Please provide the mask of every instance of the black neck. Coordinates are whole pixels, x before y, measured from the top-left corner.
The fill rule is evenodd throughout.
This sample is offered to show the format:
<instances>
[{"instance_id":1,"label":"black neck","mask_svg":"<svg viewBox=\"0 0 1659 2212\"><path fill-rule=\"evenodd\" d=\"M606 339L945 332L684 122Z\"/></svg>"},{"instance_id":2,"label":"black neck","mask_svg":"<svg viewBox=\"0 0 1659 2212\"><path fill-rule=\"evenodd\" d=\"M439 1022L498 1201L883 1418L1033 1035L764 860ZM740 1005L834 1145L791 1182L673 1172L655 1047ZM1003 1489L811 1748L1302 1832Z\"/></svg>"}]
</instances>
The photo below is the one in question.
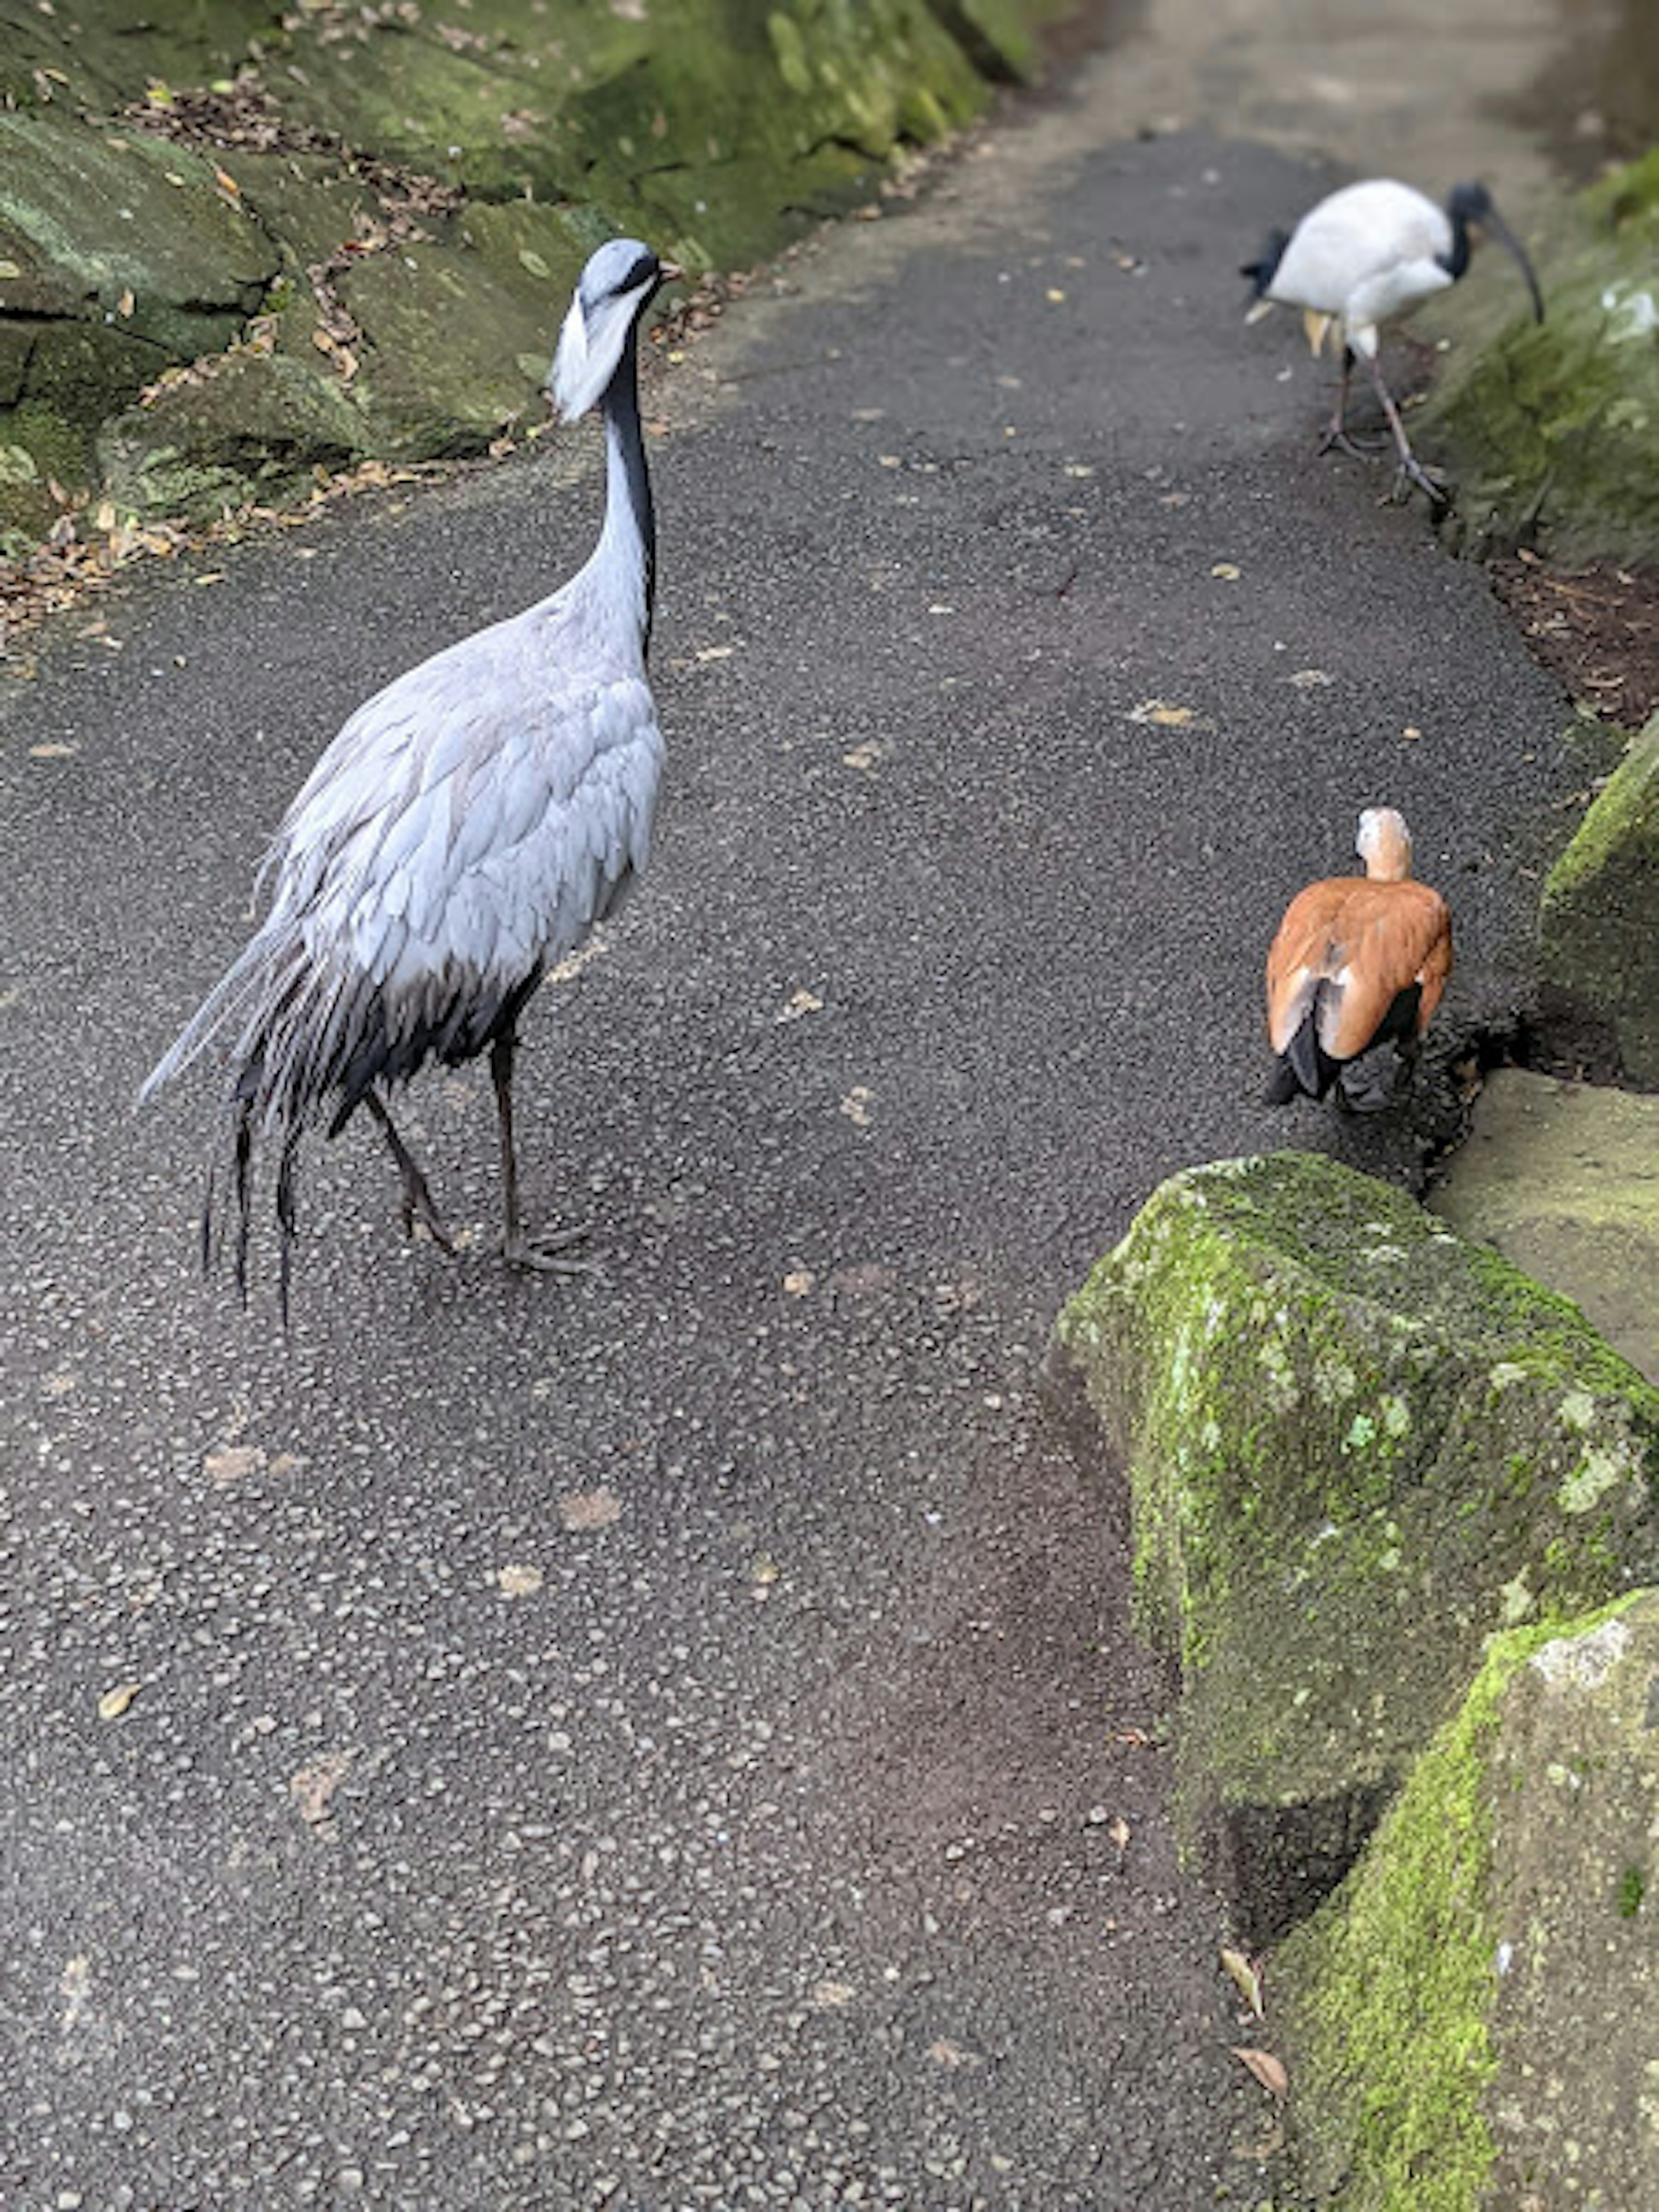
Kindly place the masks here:
<instances>
[{"instance_id":1,"label":"black neck","mask_svg":"<svg viewBox=\"0 0 1659 2212\"><path fill-rule=\"evenodd\" d=\"M648 644L654 603L655 532L654 509L642 434L637 392L637 331L630 330L621 359L606 390L603 404L608 445L608 503L613 510L621 501L637 539L643 566L645 640Z\"/></svg>"},{"instance_id":2,"label":"black neck","mask_svg":"<svg viewBox=\"0 0 1659 2212\"><path fill-rule=\"evenodd\" d=\"M1469 264L1471 245L1468 218L1460 208L1454 206L1448 210L1453 234L1453 244L1449 254L1437 257L1439 264L1454 281L1461 280Z\"/></svg>"}]
</instances>

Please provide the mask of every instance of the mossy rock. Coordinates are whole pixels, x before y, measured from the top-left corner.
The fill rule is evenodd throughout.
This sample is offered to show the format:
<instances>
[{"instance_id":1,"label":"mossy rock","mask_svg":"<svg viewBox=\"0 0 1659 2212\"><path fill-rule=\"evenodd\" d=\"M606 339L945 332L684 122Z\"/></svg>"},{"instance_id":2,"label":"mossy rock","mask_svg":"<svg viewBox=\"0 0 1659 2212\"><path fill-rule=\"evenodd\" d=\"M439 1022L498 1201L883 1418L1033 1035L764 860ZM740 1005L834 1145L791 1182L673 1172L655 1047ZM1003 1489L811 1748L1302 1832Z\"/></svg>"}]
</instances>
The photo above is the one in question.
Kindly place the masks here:
<instances>
[{"instance_id":1,"label":"mossy rock","mask_svg":"<svg viewBox=\"0 0 1659 2212\"><path fill-rule=\"evenodd\" d=\"M1659 2008L1659 1946L1656 1942L1654 1692L1659 1674L1659 1591L1648 1589L1571 1623L1532 1627L1498 1637L1457 1710L1424 1750L1359 1863L1338 1893L1276 1953L1267 1976L1289 2038L1297 2162L1310 2200L1360 2212L1510 2212L1522 2205L1626 2208L1659 2203L1659 2127L1654 2106L1652 2024Z\"/></svg>"},{"instance_id":2,"label":"mossy rock","mask_svg":"<svg viewBox=\"0 0 1659 2212\"><path fill-rule=\"evenodd\" d=\"M100 440L100 473L106 494L119 509L137 515L206 522L255 500L274 502L307 489L319 473L340 470L362 456L369 442L362 410L332 370L274 354L245 349L213 359L159 392L149 406L131 410L107 425Z\"/></svg>"},{"instance_id":3,"label":"mossy rock","mask_svg":"<svg viewBox=\"0 0 1659 2212\"><path fill-rule=\"evenodd\" d=\"M1535 542L1563 562L1651 560L1659 532L1659 149L1559 207L1532 245L1547 310L1545 324L1534 325L1494 253L1484 257L1480 273L1424 314L1423 332L1449 340L1448 363L1419 416L1421 445L1454 474L1460 523L1481 550Z\"/></svg>"},{"instance_id":4,"label":"mossy rock","mask_svg":"<svg viewBox=\"0 0 1659 2212\"><path fill-rule=\"evenodd\" d=\"M338 281L339 296L362 330L361 398L373 418L376 451L410 459L480 453L503 428L545 416L539 394L585 251L562 211L520 203L501 208L474 204L447 233L392 252L363 256Z\"/></svg>"},{"instance_id":5,"label":"mossy rock","mask_svg":"<svg viewBox=\"0 0 1659 2212\"><path fill-rule=\"evenodd\" d=\"M1254 1941L1280 1935L1339 1879L1494 1630L1580 1612L1659 1572L1659 1395L1595 1335L1577 1309L1437 1221L1403 1194L1319 1156L1285 1153L1194 1169L1164 1183L1057 1320L1048 1379L1086 1407L1088 1431L1129 1482L1138 1620L1180 1668L1179 1808L1184 1839L1204 1856Z\"/></svg>"},{"instance_id":6,"label":"mossy rock","mask_svg":"<svg viewBox=\"0 0 1659 2212\"><path fill-rule=\"evenodd\" d=\"M13 310L106 324L119 334L184 361L220 348L237 335L280 264L274 243L217 185L214 164L178 145L145 134L91 131L61 118L0 113L0 252L23 274L0 284L0 317ZM34 386L35 396L51 399L51 391Z\"/></svg>"},{"instance_id":7,"label":"mossy rock","mask_svg":"<svg viewBox=\"0 0 1659 2212\"><path fill-rule=\"evenodd\" d=\"M1539 927L1546 974L1551 983L1613 1026L1626 1073L1638 1085L1659 1089L1659 714L1655 714L1631 745L1546 881Z\"/></svg>"}]
</instances>

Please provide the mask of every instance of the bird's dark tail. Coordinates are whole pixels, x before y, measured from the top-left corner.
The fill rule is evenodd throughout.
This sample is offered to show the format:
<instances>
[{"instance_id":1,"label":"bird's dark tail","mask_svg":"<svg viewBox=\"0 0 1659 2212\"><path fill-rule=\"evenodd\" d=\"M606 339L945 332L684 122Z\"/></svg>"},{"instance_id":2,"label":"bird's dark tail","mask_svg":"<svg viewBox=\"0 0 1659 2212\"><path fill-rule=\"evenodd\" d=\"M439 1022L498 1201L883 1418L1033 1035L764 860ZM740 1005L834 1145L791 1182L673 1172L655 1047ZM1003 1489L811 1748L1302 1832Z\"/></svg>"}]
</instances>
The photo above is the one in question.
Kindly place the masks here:
<instances>
[{"instance_id":1,"label":"bird's dark tail","mask_svg":"<svg viewBox=\"0 0 1659 2212\"><path fill-rule=\"evenodd\" d=\"M1263 1099L1268 1105L1285 1105L1299 1094L1323 1099L1340 1073L1341 1063L1327 1054L1319 1043L1317 1031L1319 1008L1316 999L1281 1054Z\"/></svg>"},{"instance_id":2,"label":"bird's dark tail","mask_svg":"<svg viewBox=\"0 0 1659 2212\"><path fill-rule=\"evenodd\" d=\"M1239 273L1252 281L1254 296L1259 299L1264 296L1276 273L1290 240L1291 233L1276 228L1270 231L1257 260L1240 266Z\"/></svg>"}]
</instances>

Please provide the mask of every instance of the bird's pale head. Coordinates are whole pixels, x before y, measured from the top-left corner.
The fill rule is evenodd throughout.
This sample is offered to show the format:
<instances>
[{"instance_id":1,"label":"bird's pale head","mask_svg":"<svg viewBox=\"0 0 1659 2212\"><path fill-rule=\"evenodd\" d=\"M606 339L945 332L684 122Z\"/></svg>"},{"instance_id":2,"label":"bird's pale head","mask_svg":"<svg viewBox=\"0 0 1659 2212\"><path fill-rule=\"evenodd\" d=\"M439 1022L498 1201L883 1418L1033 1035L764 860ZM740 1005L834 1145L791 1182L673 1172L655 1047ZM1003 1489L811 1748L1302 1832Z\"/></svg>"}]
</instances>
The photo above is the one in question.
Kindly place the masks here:
<instances>
[{"instance_id":1,"label":"bird's pale head","mask_svg":"<svg viewBox=\"0 0 1659 2212\"><path fill-rule=\"evenodd\" d=\"M1361 811L1355 848L1370 878L1385 881L1402 881L1411 875L1413 848L1411 836L1403 816L1391 807L1370 807Z\"/></svg>"},{"instance_id":2,"label":"bird's pale head","mask_svg":"<svg viewBox=\"0 0 1659 2212\"><path fill-rule=\"evenodd\" d=\"M650 248L635 240L615 238L599 248L585 264L562 327L546 386L558 412L565 421L574 420L598 404L616 373L639 317L661 285L683 273L673 264L662 262Z\"/></svg>"}]
</instances>

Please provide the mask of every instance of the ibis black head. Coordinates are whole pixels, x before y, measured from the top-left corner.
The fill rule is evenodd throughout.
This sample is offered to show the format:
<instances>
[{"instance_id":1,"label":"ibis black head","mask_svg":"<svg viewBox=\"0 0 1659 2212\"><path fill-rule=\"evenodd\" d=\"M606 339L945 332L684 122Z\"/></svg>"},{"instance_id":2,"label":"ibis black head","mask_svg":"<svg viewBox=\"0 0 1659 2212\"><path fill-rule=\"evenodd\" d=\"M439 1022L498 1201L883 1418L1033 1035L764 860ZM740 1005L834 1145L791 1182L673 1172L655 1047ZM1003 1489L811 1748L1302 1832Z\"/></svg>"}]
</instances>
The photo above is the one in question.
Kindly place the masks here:
<instances>
[{"instance_id":1,"label":"ibis black head","mask_svg":"<svg viewBox=\"0 0 1659 2212\"><path fill-rule=\"evenodd\" d=\"M1455 185L1448 198L1447 210L1453 231L1453 252L1447 264L1454 278L1461 277L1468 266L1472 234L1485 232L1496 238L1516 260L1528 288L1536 322L1544 320L1544 304L1535 275L1522 246L1500 215L1486 185L1471 180Z\"/></svg>"}]
</instances>

